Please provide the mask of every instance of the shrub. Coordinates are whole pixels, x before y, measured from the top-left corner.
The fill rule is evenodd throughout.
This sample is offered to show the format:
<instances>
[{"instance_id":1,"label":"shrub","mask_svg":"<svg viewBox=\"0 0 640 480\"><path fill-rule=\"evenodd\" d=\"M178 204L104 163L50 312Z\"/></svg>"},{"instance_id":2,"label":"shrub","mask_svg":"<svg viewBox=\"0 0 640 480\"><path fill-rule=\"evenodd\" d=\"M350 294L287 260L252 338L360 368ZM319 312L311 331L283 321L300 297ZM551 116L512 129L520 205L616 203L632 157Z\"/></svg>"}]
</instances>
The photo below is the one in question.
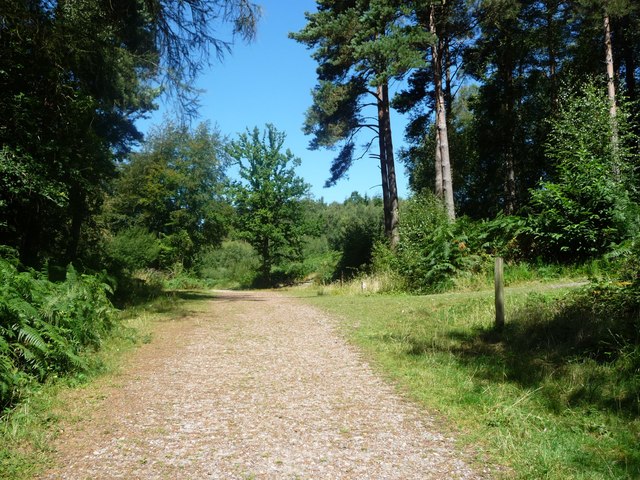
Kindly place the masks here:
<instances>
[{"instance_id":1,"label":"shrub","mask_svg":"<svg viewBox=\"0 0 640 480\"><path fill-rule=\"evenodd\" d=\"M622 108L617 119L618 142L612 142L612 124L609 114L609 102L594 84L587 84L580 94L572 94L565 98L559 116L553 120L546 155L557 164L554 180L542 182L538 188L531 191L532 214L530 218L530 225L536 252L546 258L564 261L582 260L600 255L624 238L633 219L629 218L630 206L627 183L630 176L629 166L633 157L630 145L636 141L628 125Z\"/></svg>"},{"instance_id":2,"label":"shrub","mask_svg":"<svg viewBox=\"0 0 640 480\"><path fill-rule=\"evenodd\" d=\"M158 260L161 249L161 245L155 235L144 228L134 226L117 233L107 244L107 250L108 254L116 264L116 268L128 270L129 272L153 266Z\"/></svg>"},{"instance_id":3,"label":"shrub","mask_svg":"<svg viewBox=\"0 0 640 480\"><path fill-rule=\"evenodd\" d=\"M353 277L359 272L368 268L372 264L374 244L383 238L383 220L381 214L381 208L372 201L364 199L359 202L349 202L344 205L340 214L334 225L329 225L329 245L335 250L341 253L340 261L337 266L336 277Z\"/></svg>"},{"instance_id":4,"label":"shrub","mask_svg":"<svg viewBox=\"0 0 640 480\"><path fill-rule=\"evenodd\" d=\"M472 271L480 268L482 259L477 253L473 253L469 247L469 240L464 230L468 225L467 221L450 222L442 204L433 194L423 193L407 201L402 205L400 213L400 242L398 246L396 260L386 263L396 270L406 281L408 288L414 291L427 292L441 291L451 286L454 275L461 271Z\"/></svg>"},{"instance_id":5,"label":"shrub","mask_svg":"<svg viewBox=\"0 0 640 480\"><path fill-rule=\"evenodd\" d=\"M494 219L477 221L473 221L465 217L456 220L456 229L464 232L468 242L467 246L475 252L481 252L486 255L495 256L501 256L507 260L516 261L526 258L530 254L527 222L526 218L515 215L506 215L499 213Z\"/></svg>"},{"instance_id":6,"label":"shrub","mask_svg":"<svg viewBox=\"0 0 640 480\"><path fill-rule=\"evenodd\" d=\"M20 272L15 263L4 259L0 259L0 408L4 408L18 399L29 382L46 380L50 375L84 370L87 366L81 354L88 348L98 349L103 338L114 325L114 310L107 297L110 288L98 277L78 274L72 267L68 267L65 281L58 283L49 282L43 275L33 271Z\"/></svg>"},{"instance_id":7,"label":"shrub","mask_svg":"<svg viewBox=\"0 0 640 480\"><path fill-rule=\"evenodd\" d=\"M238 287L242 288L251 286L256 278L260 264L260 260L253 247L246 242L234 240L225 242L218 248L209 248L202 251L197 258L197 272L198 276L210 282L214 285L222 287Z\"/></svg>"}]
</instances>

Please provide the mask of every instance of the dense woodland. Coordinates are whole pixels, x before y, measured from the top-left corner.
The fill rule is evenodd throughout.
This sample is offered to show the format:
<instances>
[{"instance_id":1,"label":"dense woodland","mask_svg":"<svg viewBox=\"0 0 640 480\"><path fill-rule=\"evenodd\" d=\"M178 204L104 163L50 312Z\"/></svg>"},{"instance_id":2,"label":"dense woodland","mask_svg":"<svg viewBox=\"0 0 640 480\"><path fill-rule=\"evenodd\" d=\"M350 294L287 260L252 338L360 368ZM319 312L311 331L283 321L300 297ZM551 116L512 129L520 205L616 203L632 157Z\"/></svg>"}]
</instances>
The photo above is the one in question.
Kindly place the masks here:
<instances>
[{"instance_id":1,"label":"dense woodland","mask_svg":"<svg viewBox=\"0 0 640 480\"><path fill-rule=\"evenodd\" d=\"M0 0L0 303L0 408L16 402L29 382L84 368L84 350L97 348L115 320L114 309L158 294L163 288L279 286L312 281L323 285L372 274L391 279L386 290L431 293L454 288L462 279L490 277L493 256L502 255L509 265L524 265L532 271L569 266L600 272L612 316L622 320L616 337L624 348L634 344L637 377L640 293L638 174L640 146L640 4L634 0L440 0L436 2L380 0L319 1L303 29L289 36L307 47L317 63L318 84L310 97L304 129L311 137L311 149L335 149L336 157L327 172L327 185L339 182L354 161L371 161L381 168L382 196L370 198L355 192L341 204L311 198L308 185L295 172L303 153L286 150L286 134L273 125L247 126L246 132L231 140L197 116L197 92L189 88L196 75L231 48L231 40L217 37L221 23L231 23L235 38L250 41L259 25L260 7L245 0ZM182 113L143 137L135 124L162 99L172 99ZM392 140L391 109L409 116L405 148L397 149ZM411 198L397 198L396 169L409 171ZM637 415L638 397L628 407Z\"/></svg>"}]
</instances>

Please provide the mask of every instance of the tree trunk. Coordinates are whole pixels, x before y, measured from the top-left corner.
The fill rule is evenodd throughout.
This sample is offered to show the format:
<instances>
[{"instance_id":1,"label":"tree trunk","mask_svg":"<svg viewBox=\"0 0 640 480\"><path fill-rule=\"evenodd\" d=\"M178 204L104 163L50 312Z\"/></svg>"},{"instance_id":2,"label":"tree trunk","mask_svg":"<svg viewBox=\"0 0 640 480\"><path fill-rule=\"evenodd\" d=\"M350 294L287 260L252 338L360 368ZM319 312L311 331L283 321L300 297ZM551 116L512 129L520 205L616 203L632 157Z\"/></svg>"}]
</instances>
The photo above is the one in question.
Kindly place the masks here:
<instances>
[{"instance_id":1,"label":"tree trunk","mask_svg":"<svg viewBox=\"0 0 640 480\"><path fill-rule=\"evenodd\" d=\"M380 148L380 161L382 178L385 225L385 232L388 238L391 249L395 250L399 242L398 219L398 198L394 159L393 145L391 131L390 113L388 84L384 83L377 88L378 106L379 142Z\"/></svg>"},{"instance_id":2,"label":"tree trunk","mask_svg":"<svg viewBox=\"0 0 640 480\"><path fill-rule=\"evenodd\" d=\"M513 72L514 68L509 58L504 58L501 63L503 86L504 84L504 98L502 108L502 117L504 133L504 144L502 149L503 153L502 155L504 168L504 214L509 215L515 214L516 209L517 193L515 167L515 157L514 153L515 135L515 125L516 119L514 114L515 108L515 97Z\"/></svg>"},{"instance_id":3,"label":"tree trunk","mask_svg":"<svg viewBox=\"0 0 640 480\"><path fill-rule=\"evenodd\" d=\"M610 104L610 115L612 120L616 118L617 114L615 83L615 77L613 57L612 38L611 31L610 18L607 12L605 10L604 17L604 34L605 58L607 77L608 96Z\"/></svg>"},{"instance_id":4,"label":"tree trunk","mask_svg":"<svg viewBox=\"0 0 640 480\"><path fill-rule=\"evenodd\" d=\"M444 43L439 37L436 42L432 45L432 62L434 74L434 82L436 101L436 131L437 137L436 146L439 152L441 167L441 184L442 196L449 219L454 221L455 217L455 212L452 181L452 175L449 151L446 112L446 107L443 86L443 49ZM432 5L430 16L430 32L437 36L437 31L435 19L435 5ZM438 154L436 154L436 179L438 179L439 170L438 165ZM439 191L438 184L435 192Z\"/></svg>"},{"instance_id":5,"label":"tree trunk","mask_svg":"<svg viewBox=\"0 0 640 480\"><path fill-rule=\"evenodd\" d=\"M386 154L386 148L385 137L381 132L382 125L381 116L381 110L378 108L378 115L379 133L378 137L379 147L379 158L381 175L382 195L383 202L384 222L385 233L389 239L389 233L391 230L391 223L390 208L388 184L388 176ZM378 87L378 101L381 97L381 87Z\"/></svg>"},{"instance_id":6,"label":"tree trunk","mask_svg":"<svg viewBox=\"0 0 640 480\"><path fill-rule=\"evenodd\" d=\"M612 42L610 17L605 8L603 19L604 21L604 35L605 57L607 77L607 89L610 106L611 138L611 145L614 153L614 157L618 157L616 154L618 147L617 105L616 100L615 77ZM614 162L612 169L614 178L620 179L620 170L617 162L617 158L614 158Z\"/></svg>"},{"instance_id":7,"label":"tree trunk","mask_svg":"<svg viewBox=\"0 0 640 480\"><path fill-rule=\"evenodd\" d=\"M436 197L442 200L444 199L443 179L442 172L442 163L441 152L440 135L437 127L437 123L436 121L435 136L436 141L435 158L435 193Z\"/></svg>"}]
</instances>

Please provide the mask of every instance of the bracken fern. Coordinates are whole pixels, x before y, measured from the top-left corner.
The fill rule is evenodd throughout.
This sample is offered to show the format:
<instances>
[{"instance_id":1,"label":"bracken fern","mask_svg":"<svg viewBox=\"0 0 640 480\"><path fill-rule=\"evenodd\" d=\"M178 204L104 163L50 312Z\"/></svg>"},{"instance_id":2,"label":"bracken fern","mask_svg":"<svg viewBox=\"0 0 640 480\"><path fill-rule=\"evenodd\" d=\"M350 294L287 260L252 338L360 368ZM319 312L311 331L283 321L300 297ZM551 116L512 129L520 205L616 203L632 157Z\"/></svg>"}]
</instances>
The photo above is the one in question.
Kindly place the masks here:
<instances>
[{"instance_id":1,"label":"bracken fern","mask_svg":"<svg viewBox=\"0 0 640 480\"><path fill-rule=\"evenodd\" d=\"M84 370L88 366L81 353L88 348L97 349L102 339L113 328L114 310L107 297L108 287L97 277L79 274L71 265L67 270L66 281L58 283L50 282L43 275L33 271L19 271L15 262L0 258L0 410L9 406L19 399L30 383L47 379L51 375Z\"/></svg>"}]
</instances>

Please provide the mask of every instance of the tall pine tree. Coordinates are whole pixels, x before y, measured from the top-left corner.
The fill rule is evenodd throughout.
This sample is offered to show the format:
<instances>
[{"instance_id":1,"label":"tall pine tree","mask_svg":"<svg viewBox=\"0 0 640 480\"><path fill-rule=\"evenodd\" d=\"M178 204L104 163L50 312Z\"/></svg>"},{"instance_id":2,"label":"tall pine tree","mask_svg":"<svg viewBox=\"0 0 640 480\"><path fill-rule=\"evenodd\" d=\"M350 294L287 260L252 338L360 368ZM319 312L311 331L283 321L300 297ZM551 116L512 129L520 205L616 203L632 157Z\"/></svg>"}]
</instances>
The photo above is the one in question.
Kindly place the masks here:
<instances>
[{"instance_id":1,"label":"tall pine tree","mask_svg":"<svg viewBox=\"0 0 640 480\"><path fill-rule=\"evenodd\" d=\"M398 198L391 128L389 84L392 79L402 77L409 69L425 64L419 48L428 32L420 32L411 27L412 10L403 2L392 0L351 0L338 2L327 0L318 0L316 13L307 13L307 25L299 32L290 34L292 38L314 49L313 57L318 63L318 84L313 93L313 105L307 112L305 132L312 135L311 148L342 146L333 162L328 185L333 184L344 176L356 158L357 135L366 130L373 132L362 156L366 155L377 139L377 155L380 164L386 234L393 249L398 241ZM374 108L375 114L366 114L368 107Z\"/></svg>"}]
</instances>

